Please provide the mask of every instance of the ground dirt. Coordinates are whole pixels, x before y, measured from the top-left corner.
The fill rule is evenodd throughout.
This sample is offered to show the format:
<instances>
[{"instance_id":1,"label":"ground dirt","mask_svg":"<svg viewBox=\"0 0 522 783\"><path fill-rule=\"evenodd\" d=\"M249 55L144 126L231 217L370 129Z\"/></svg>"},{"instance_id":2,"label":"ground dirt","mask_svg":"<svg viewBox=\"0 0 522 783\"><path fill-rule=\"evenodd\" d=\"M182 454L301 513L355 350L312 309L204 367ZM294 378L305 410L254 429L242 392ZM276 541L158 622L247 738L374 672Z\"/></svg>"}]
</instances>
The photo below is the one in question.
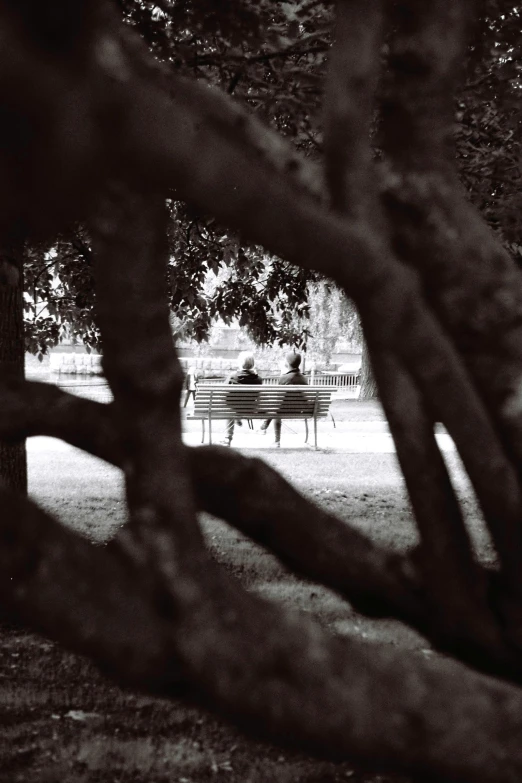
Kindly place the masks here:
<instances>
[{"instance_id":1,"label":"ground dirt","mask_svg":"<svg viewBox=\"0 0 522 783\"><path fill-rule=\"evenodd\" d=\"M247 738L239 731L197 707L128 692L102 677L89 662L24 629L5 624L0 627L0 722L3 728L0 746L0 783L117 783L202 783L206 781L227 781L231 783L319 783L407 783L406 778L365 773L348 763L337 764L321 761ZM400 549L411 547L416 541L411 515L393 455L345 455L304 453L288 455L281 453L260 454L318 502L359 527L381 543ZM205 517L201 523L214 556L249 589L313 614L334 633L356 635L385 644L401 645L422 655L434 654L423 638L395 622L370 620L356 615L349 605L330 591L298 579L283 569L276 559L216 519ZM93 540L95 546L115 533L125 520L119 473L106 465L71 450L30 454L31 491L40 504ZM489 557L488 543L478 527L474 527L482 557ZM463 501L472 512L474 508L466 488L462 487ZM382 420L379 408L373 407L374 421Z\"/></svg>"},{"instance_id":2,"label":"ground dirt","mask_svg":"<svg viewBox=\"0 0 522 783\"><path fill-rule=\"evenodd\" d=\"M327 763L246 738L241 732L204 711L186 704L129 693L104 678L89 662L24 629L6 625L0 626L0 724L3 730L0 745L0 782L115 783L120 780L136 783L198 783L209 780L225 780L234 783L338 783L344 780L387 783L406 779L366 774L349 764ZM393 622L378 623L360 618L332 592L303 582L286 573L271 556L213 518L205 518L204 526L209 544L218 560L251 590L312 613L334 631L397 644L406 639L407 646L428 649L423 639ZM113 509L110 500L105 510L101 501L94 510L97 515ZM93 507L85 511L92 518Z\"/></svg>"}]
</instances>

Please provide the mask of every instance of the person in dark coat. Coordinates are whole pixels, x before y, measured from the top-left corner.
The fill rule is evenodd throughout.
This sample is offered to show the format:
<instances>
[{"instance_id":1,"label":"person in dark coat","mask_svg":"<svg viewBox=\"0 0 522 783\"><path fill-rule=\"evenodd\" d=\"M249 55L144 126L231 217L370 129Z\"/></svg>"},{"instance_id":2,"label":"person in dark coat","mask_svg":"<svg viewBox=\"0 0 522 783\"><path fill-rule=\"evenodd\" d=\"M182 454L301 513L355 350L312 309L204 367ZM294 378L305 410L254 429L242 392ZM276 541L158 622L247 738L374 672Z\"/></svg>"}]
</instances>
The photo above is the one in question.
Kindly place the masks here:
<instances>
[{"instance_id":1,"label":"person in dark coat","mask_svg":"<svg viewBox=\"0 0 522 783\"><path fill-rule=\"evenodd\" d=\"M255 370L255 363L253 353L245 351L240 354L238 358L238 371L229 377L227 383L234 385L238 384L243 385L262 385L262 379ZM235 419L228 419L226 427L226 438L222 441L222 445L230 446L233 438ZM242 422L237 420L238 425L241 426Z\"/></svg>"},{"instance_id":2,"label":"person in dark coat","mask_svg":"<svg viewBox=\"0 0 522 783\"><path fill-rule=\"evenodd\" d=\"M308 381L300 371L301 357L299 353L292 351L285 356L285 367L278 381L278 385L308 385ZM274 417L274 447L280 448L281 426L281 419ZM265 435L272 419L266 419L260 427L261 432Z\"/></svg>"}]
</instances>

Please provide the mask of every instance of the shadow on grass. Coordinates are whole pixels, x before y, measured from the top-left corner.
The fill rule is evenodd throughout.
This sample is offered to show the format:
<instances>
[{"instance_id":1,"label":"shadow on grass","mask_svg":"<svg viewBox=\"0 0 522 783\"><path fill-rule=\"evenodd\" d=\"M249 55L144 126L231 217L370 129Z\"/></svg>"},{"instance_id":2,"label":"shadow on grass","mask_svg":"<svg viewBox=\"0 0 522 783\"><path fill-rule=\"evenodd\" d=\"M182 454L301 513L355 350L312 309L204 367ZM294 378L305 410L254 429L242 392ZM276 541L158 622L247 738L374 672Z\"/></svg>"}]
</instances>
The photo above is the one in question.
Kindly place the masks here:
<instances>
[{"instance_id":1,"label":"shadow on grass","mask_svg":"<svg viewBox=\"0 0 522 783\"><path fill-rule=\"evenodd\" d=\"M13 625L0 625L0 719L3 729L0 745L0 783L56 783L113 783L118 780L139 783L196 783L222 779L234 783L334 783L349 780L359 783L405 782L405 778L365 774L349 764L330 764L245 738L238 730L187 704L131 694L103 678L89 662L63 651L46 640ZM403 551L415 543L416 537L394 454L341 454L323 450L282 448L278 451L250 451L278 469L305 494L383 544ZM332 592L287 573L277 559L222 522L205 514L200 519L212 555L250 591L313 615L333 632L430 653L423 639L393 621L370 620L357 616L349 605ZM54 452L52 458L42 449L30 455L31 488L40 502L70 526L97 541L109 538L125 522L120 473L73 450Z\"/></svg>"}]
</instances>

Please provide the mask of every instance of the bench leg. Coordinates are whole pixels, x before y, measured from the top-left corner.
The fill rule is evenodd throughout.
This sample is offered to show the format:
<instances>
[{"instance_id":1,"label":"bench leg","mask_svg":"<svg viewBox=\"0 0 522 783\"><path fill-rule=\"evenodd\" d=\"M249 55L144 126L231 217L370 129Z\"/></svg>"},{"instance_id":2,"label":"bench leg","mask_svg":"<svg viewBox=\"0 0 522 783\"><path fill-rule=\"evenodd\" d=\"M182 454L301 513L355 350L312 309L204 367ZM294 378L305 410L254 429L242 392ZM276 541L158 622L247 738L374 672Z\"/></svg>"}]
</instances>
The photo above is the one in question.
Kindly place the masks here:
<instances>
[{"instance_id":1,"label":"bench leg","mask_svg":"<svg viewBox=\"0 0 522 783\"><path fill-rule=\"evenodd\" d=\"M305 441L305 445L308 441L309 433L308 425L308 421L309 420L305 419L305 430L306 434Z\"/></svg>"},{"instance_id":2,"label":"bench leg","mask_svg":"<svg viewBox=\"0 0 522 783\"><path fill-rule=\"evenodd\" d=\"M202 428L202 435L201 444L204 444L205 436L205 420L203 419L201 420Z\"/></svg>"},{"instance_id":3,"label":"bench leg","mask_svg":"<svg viewBox=\"0 0 522 783\"><path fill-rule=\"evenodd\" d=\"M336 427L336 425L335 420L333 416L330 411L330 413L329 414L332 420L333 426L335 429Z\"/></svg>"},{"instance_id":4,"label":"bench leg","mask_svg":"<svg viewBox=\"0 0 522 783\"><path fill-rule=\"evenodd\" d=\"M315 449L316 451L318 447L317 444L317 418L318 417L314 416L314 433L315 445Z\"/></svg>"}]
</instances>

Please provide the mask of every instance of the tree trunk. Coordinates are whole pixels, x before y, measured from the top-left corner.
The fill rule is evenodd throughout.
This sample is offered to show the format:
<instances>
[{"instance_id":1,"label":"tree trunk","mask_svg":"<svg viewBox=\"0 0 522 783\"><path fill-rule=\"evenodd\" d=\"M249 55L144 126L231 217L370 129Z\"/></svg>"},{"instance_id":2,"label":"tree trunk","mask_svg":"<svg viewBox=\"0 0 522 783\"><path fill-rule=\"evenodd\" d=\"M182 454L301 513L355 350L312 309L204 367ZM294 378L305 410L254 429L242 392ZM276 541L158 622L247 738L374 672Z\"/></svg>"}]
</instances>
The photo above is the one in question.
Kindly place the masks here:
<instances>
[{"instance_id":1,"label":"tree trunk","mask_svg":"<svg viewBox=\"0 0 522 783\"><path fill-rule=\"evenodd\" d=\"M0 378L12 377L19 380L24 378L24 360L25 354L23 320L23 244L18 241L4 245L0 250ZM25 440L12 443L0 440L0 479L6 482L7 486L19 492L27 494L27 465Z\"/></svg>"},{"instance_id":2,"label":"tree trunk","mask_svg":"<svg viewBox=\"0 0 522 783\"><path fill-rule=\"evenodd\" d=\"M378 390L372 367L366 342L363 340L363 346L361 362L360 379L360 389L359 400L365 400L376 399L378 396Z\"/></svg>"}]
</instances>

